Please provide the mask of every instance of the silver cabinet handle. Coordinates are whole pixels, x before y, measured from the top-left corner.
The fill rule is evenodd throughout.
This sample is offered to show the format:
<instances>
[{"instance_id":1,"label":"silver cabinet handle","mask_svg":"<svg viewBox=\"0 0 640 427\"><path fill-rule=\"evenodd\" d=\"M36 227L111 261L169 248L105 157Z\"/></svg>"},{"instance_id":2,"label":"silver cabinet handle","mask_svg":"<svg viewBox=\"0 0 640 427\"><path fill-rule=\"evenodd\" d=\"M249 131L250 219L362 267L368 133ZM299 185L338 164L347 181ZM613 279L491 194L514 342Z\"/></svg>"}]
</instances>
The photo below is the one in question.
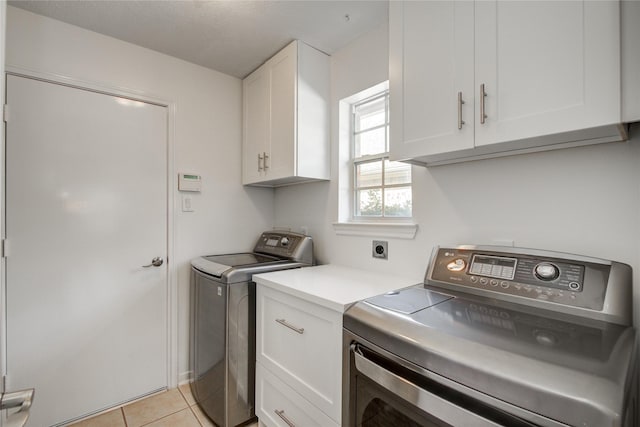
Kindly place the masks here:
<instances>
[{"instance_id":1,"label":"silver cabinet handle","mask_svg":"<svg viewBox=\"0 0 640 427\"><path fill-rule=\"evenodd\" d=\"M14 392L3 393L0 399L0 410L8 409L18 407L20 407L18 411L8 416L4 425L6 427L21 427L25 425L29 416L29 412L33 399L35 391L34 389L27 389Z\"/></svg>"},{"instance_id":2,"label":"silver cabinet handle","mask_svg":"<svg viewBox=\"0 0 640 427\"><path fill-rule=\"evenodd\" d=\"M151 264L141 266L144 268L146 268L154 266L154 267L158 267L162 265L164 261L162 257L155 257L154 259L153 257Z\"/></svg>"},{"instance_id":3,"label":"silver cabinet handle","mask_svg":"<svg viewBox=\"0 0 640 427\"><path fill-rule=\"evenodd\" d=\"M264 159L262 155L262 154L259 153L258 156L258 170L259 172L263 170L262 163Z\"/></svg>"},{"instance_id":4,"label":"silver cabinet handle","mask_svg":"<svg viewBox=\"0 0 640 427\"><path fill-rule=\"evenodd\" d=\"M462 91L458 92L458 129L461 130L463 125L465 124L465 123L462 118L462 105L466 103L464 101L462 98Z\"/></svg>"},{"instance_id":5,"label":"silver cabinet handle","mask_svg":"<svg viewBox=\"0 0 640 427\"><path fill-rule=\"evenodd\" d=\"M277 410L277 408L274 412L290 427L296 427L296 425L284 415L285 410Z\"/></svg>"},{"instance_id":6,"label":"silver cabinet handle","mask_svg":"<svg viewBox=\"0 0 640 427\"><path fill-rule=\"evenodd\" d=\"M299 328L289 323L284 319L275 319L275 321L288 328L291 329L300 334L303 334L304 332L304 328Z\"/></svg>"},{"instance_id":7,"label":"silver cabinet handle","mask_svg":"<svg viewBox=\"0 0 640 427\"><path fill-rule=\"evenodd\" d=\"M484 124L487 117L485 113L485 99L487 95L485 89L485 85L484 83L480 85L480 124Z\"/></svg>"},{"instance_id":8,"label":"silver cabinet handle","mask_svg":"<svg viewBox=\"0 0 640 427\"><path fill-rule=\"evenodd\" d=\"M265 172L269 167L267 163L267 159L269 158L269 156L265 151L264 154L264 160L263 165Z\"/></svg>"}]
</instances>

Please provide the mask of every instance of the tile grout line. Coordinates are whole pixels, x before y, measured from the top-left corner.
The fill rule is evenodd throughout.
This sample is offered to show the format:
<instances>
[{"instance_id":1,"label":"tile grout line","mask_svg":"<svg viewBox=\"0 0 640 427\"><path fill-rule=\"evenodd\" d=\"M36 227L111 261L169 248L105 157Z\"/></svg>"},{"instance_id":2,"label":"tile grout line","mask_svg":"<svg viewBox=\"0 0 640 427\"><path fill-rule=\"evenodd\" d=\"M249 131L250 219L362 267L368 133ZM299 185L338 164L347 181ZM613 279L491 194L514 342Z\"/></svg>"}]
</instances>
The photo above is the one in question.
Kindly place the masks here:
<instances>
[{"instance_id":1,"label":"tile grout line","mask_svg":"<svg viewBox=\"0 0 640 427\"><path fill-rule=\"evenodd\" d=\"M193 409L193 408L197 403L191 405L182 391L178 387L177 389L179 394L185 406L182 408L158 418L152 420L139 426L140 427L148 426L150 424L176 414L188 408L192 414L195 418L199 426L205 427L202 423ZM133 427L129 425L124 408L132 403L129 403L112 409L112 411L119 410L123 421L124 427Z\"/></svg>"},{"instance_id":2,"label":"tile grout line","mask_svg":"<svg viewBox=\"0 0 640 427\"><path fill-rule=\"evenodd\" d=\"M201 427L205 427L203 423L195 412L193 408L198 403L190 404L185 394L180 387L178 385L178 389L180 393L183 397L184 399L187 403L188 407L198 423Z\"/></svg>"},{"instance_id":3,"label":"tile grout line","mask_svg":"<svg viewBox=\"0 0 640 427\"><path fill-rule=\"evenodd\" d=\"M179 388L177 388L179 394L183 401L186 405L186 408L182 408L176 411L156 419L151 421L148 423L142 425L139 427L143 427L168 417L176 414L182 411L187 408L189 408L189 405ZM196 419L197 421L197 416Z\"/></svg>"},{"instance_id":4,"label":"tile grout line","mask_svg":"<svg viewBox=\"0 0 640 427\"><path fill-rule=\"evenodd\" d=\"M124 405L121 405L119 409L122 416L122 417L125 427L128 427L128 425L124 411Z\"/></svg>"},{"instance_id":5,"label":"tile grout line","mask_svg":"<svg viewBox=\"0 0 640 427\"><path fill-rule=\"evenodd\" d=\"M204 427L204 425L193 409L193 407L194 405L192 406L189 406L189 408L191 412L194 416L196 420L201 427Z\"/></svg>"},{"instance_id":6,"label":"tile grout line","mask_svg":"<svg viewBox=\"0 0 640 427\"><path fill-rule=\"evenodd\" d=\"M156 422L174 415L185 410L189 408L189 406L186 407L188 408L183 408L177 411L172 413L153 420L147 423L141 425L140 427L148 426L149 425ZM196 419L197 421L197 416Z\"/></svg>"},{"instance_id":7,"label":"tile grout line","mask_svg":"<svg viewBox=\"0 0 640 427\"><path fill-rule=\"evenodd\" d=\"M178 389L179 394L182 398L183 402L186 404L186 408L182 408L176 411L156 419L150 421L139 426L139 427L143 427L160 420L176 414L182 411L187 408L190 408L189 404L186 400L182 394L182 392ZM123 405L121 408L125 421L126 427L129 427L127 422L126 421L126 416L124 416L124 406L126 406L127 405ZM199 421L196 416L196 421L197 419L199 423ZM168 392L170 390L168 390L164 392Z\"/></svg>"}]
</instances>

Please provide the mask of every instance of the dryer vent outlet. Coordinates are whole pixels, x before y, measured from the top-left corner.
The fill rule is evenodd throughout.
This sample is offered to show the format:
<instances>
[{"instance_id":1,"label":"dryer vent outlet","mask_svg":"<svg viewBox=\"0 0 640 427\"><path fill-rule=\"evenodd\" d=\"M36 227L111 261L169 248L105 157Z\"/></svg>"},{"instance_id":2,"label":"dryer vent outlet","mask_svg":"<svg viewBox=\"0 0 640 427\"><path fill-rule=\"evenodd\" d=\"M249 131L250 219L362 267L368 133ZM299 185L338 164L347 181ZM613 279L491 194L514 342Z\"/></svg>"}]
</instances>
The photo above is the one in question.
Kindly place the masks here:
<instances>
[{"instance_id":1,"label":"dryer vent outlet","mask_svg":"<svg viewBox=\"0 0 640 427\"><path fill-rule=\"evenodd\" d=\"M372 243L372 254L373 258L388 259L388 242L386 241L377 241L375 239Z\"/></svg>"}]
</instances>

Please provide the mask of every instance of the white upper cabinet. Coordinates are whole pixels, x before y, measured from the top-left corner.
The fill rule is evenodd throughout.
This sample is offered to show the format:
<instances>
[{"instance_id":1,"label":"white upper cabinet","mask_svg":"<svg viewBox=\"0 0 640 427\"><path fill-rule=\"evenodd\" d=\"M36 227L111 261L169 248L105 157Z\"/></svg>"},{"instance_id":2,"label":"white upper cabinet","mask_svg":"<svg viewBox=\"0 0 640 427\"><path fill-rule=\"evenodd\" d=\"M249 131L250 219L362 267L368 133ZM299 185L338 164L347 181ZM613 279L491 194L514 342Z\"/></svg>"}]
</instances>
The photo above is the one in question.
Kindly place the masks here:
<instances>
[{"instance_id":1,"label":"white upper cabinet","mask_svg":"<svg viewBox=\"0 0 640 427\"><path fill-rule=\"evenodd\" d=\"M475 36L477 100L479 112L482 101L479 95L479 86L485 83L485 123L477 128L475 145L483 145L619 123L621 119L619 4L613 1L574 1L476 2L476 26Z\"/></svg>"},{"instance_id":2,"label":"white upper cabinet","mask_svg":"<svg viewBox=\"0 0 640 427\"><path fill-rule=\"evenodd\" d=\"M474 59L473 16L474 8L473 3L448 1L436 2L390 2L390 68L391 154L398 160L451 151L473 148L474 140L473 103L474 80L473 75ZM457 113L460 92L460 120L465 123L460 127Z\"/></svg>"},{"instance_id":3,"label":"white upper cabinet","mask_svg":"<svg viewBox=\"0 0 640 427\"><path fill-rule=\"evenodd\" d=\"M244 113L243 118L243 185L279 186L304 181L329 179L329 56L299 41L294 41L243 80Z\"/></svg>"},{"instance_id":4,"label":"white upper cabinet","mask_svg":"<svg viewBox=\"0 0 640 427\"><path fill-rule=\"evenodd\" d=\"M244 109L243 116L244 125L243 144L243 183L258 182L261 178L265 152L269 150L270 113L269 108L269 74L266 67L261 67L243 81L243 105Z\"/></svg>"},{"instance_id":5,"label":"white upper cabinet","mask_svg":"<svg viewBox=\"0 0 640 427\"><path fill-rule=\"evenodd\" d=\"M621 110L622 91L620 3L615 1L509 1L401 2L390 2L390 54L391 158L419 163L434 164L626 139Z\"/></svg>"}]
</instances>

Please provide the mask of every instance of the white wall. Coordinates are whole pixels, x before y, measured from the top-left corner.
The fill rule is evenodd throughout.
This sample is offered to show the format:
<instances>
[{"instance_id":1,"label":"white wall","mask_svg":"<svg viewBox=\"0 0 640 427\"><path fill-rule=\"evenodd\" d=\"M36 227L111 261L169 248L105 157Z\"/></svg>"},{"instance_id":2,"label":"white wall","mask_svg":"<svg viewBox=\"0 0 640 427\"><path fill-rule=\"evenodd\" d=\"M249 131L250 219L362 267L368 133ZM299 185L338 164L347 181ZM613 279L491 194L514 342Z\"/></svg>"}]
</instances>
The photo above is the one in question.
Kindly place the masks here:
<instances>
[{"instance_id":1,"label":"white wall","mask_svg":"<svg viewBox=\"0 0 640 427\"><path fill-rule=\"evenodd\" d=\"M205 254L244 251L252 247L259 232L271 228L273 221L273 191L268 189L246 188L241 185L241 80L146 49L21 10L9 6L7 17L7 41L6 62L8 67L17 67L64 76L98 84L153 96L176 104L174 147L175 158L173 175L180 171L202 174L202 192L193 196L194 213L182 213L180 207L180 196L175 188L174 224L175 246L173 265L177 266L178 308L178 371L183 381L188 370L188 347L189 259Z\"/></svg>"},{"instance_id":2,"label":"white wall","mask_svg":"<svg viewBox=\"0 0 640 427\"><path fill-rule=\"evenodd\" d=\"M432 246L439 244L493 244L495 239L515 241L516 246L546 249L588 255L630 263L636 272L640 270L640 127L635 127L631 141L464 163L431 168L413 167L414 203L414 218L420 227L414 240L389 239L389 260L372 259L371 254L371 238L336 235L331 225L338 217L338 148L337 134L338 101L388 78L388 60L387 28L384 26L362 37L332 56L332 181L280 188L275 191L276 224L296 227L307 226L316 243L317 257L321 263L347 264L369 270L408 275L418 282L422 281ZM637 278L634 289L640 289ZM640 306L636 295L636 309Z\"/></svg>"}]
</instances>

